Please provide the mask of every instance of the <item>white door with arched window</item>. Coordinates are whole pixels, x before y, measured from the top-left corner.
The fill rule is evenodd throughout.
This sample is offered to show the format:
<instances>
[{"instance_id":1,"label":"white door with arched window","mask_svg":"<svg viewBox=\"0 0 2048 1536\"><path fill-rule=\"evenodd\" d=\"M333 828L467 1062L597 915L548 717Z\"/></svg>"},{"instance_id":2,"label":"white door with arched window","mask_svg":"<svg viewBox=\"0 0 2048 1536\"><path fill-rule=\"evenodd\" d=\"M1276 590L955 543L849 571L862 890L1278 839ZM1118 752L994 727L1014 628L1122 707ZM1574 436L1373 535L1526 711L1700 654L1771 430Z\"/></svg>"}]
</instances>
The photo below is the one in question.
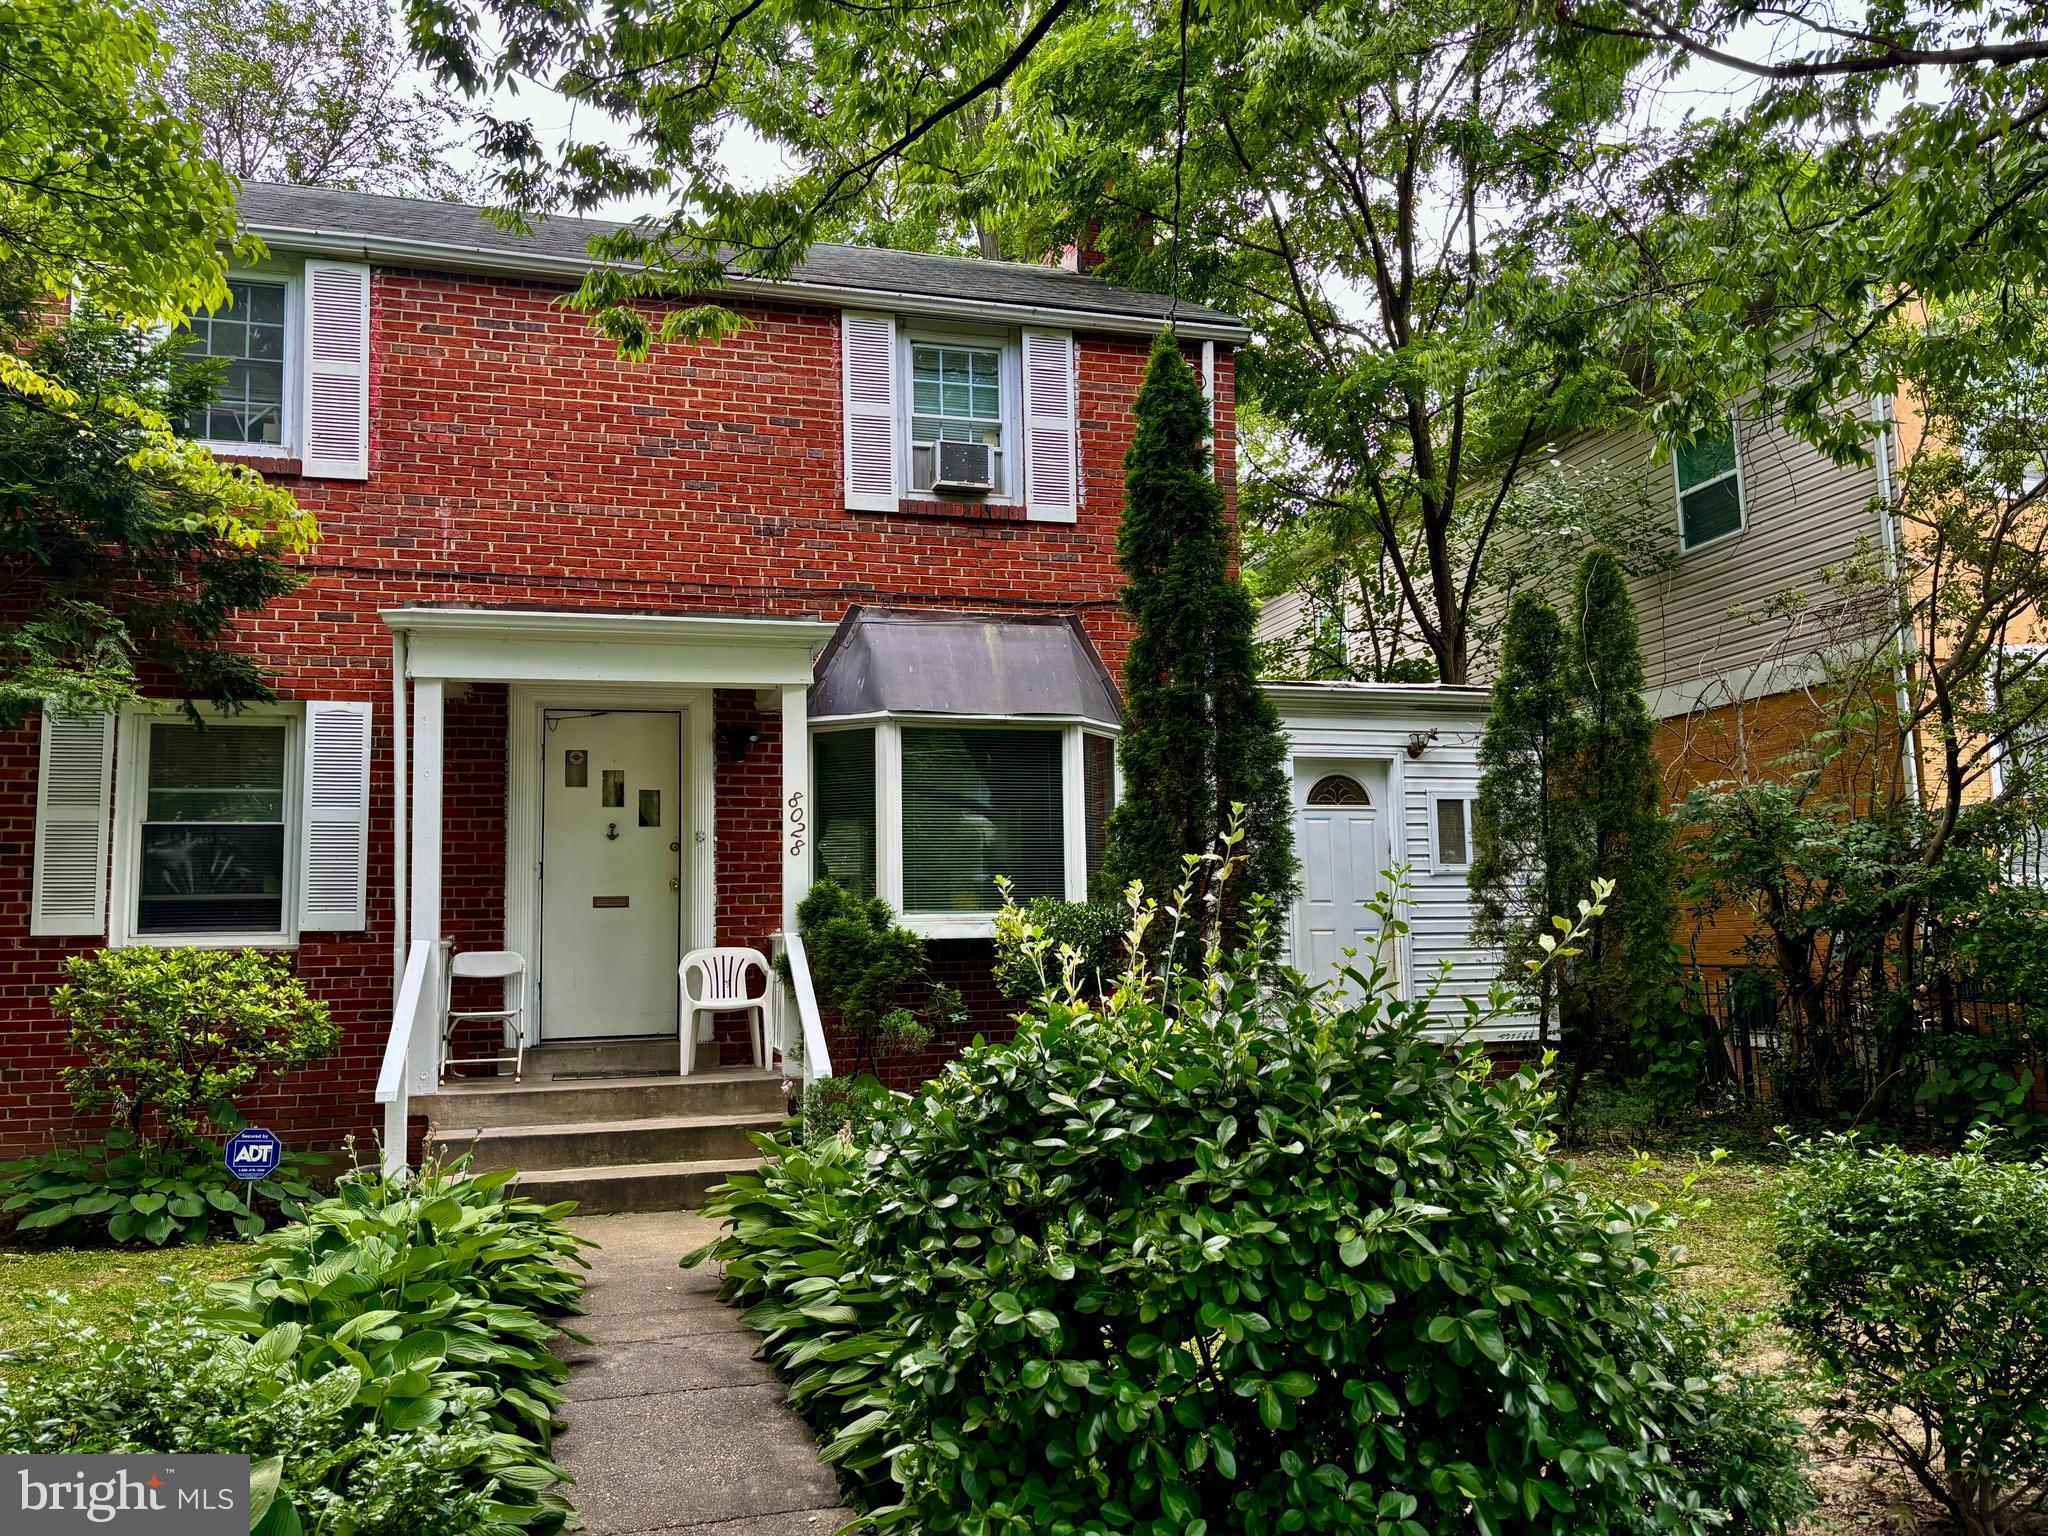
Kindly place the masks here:
<instances>
[{"instance_id":1,"label":"white door with arched window","mask_svg":"<svg viewBox=\"0 0 2048 1536\"><path fill-rule=\"evenodd\" d=\"M1301 890L1294 913L1293 964L1312 982L1330 981L1344 965L1352 965L1369 975L1384 922L1370 904L1388 884L1385 873L1392 862L1388 834L1392 816L1386 804L1389 774L1386 762L1306 759L1295 762L1295 841L1301 868ZM1394 946L1389 945L1384 959L1390 970L1395 964Z\"/></svg>"}]
</instances>

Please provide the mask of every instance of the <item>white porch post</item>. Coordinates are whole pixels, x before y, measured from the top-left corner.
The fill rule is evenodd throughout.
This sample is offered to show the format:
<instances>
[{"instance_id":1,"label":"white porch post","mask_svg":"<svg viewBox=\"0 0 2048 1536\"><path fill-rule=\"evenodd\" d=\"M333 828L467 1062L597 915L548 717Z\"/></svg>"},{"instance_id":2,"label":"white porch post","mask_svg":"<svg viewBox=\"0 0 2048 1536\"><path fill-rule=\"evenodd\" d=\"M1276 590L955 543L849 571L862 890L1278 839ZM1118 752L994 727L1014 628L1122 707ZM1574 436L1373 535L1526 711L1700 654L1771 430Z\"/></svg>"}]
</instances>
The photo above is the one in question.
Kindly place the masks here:
<instances>
[{"instance_id":1,"label":"white porch post","mask_svg":"<svg viewBox=\"0 0 2048 1536\"><path fill-rule=\"evenodd\" d=\"M810 759L806 685L784 685L781 689L783 842L782 857L782 920L785 930L795 930L796 908L806 890L811 866L812 809L809 796Z\"/></svg>"},{"instance_id":2,"label":"white porch post","mask_svg":"<svg viewBox=\"0 0 2048 1536\"><path fill-rule=\"evenodd\" d=\"M441 968L438 950L441 936L444 745L443 711L445 684L440 678L418 678L413 683L412 786L410 814L412 887L410 907L410 940L415 943L423 940L436 947L427 972L432 992L422 1011L430 1016L429 1028L415 1028L407 1066L412 1093L431 1093L438 1084Z\"/></svg>"}]
</instances>

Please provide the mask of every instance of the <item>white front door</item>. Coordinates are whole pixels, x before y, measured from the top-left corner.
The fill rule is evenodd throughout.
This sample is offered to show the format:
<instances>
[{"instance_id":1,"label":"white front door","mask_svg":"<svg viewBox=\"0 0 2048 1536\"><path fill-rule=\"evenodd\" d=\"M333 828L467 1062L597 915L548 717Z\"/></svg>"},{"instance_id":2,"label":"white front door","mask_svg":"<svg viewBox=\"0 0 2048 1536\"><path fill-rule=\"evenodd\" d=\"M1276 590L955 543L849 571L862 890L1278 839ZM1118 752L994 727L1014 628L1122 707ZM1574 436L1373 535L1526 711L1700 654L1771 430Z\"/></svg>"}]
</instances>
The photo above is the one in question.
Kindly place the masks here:
<instances>
[{"instance_id":1,"label":"white front door","mask_svg":"<svg viewBox=\"0 0 2048 1536\"><path fill-rule=\"evenodd\" d=\"M1369 975L1384 921L1368 905L1388 884L1383 872L1389 864L1385 799L1388 776L1384 763L1341 761L1298 761L1295 786L1295 840L1301 867L1301 892L1295 910L1293 964L1312 982L1331 981L1341 966L1350 964ZM1355 959L1346 960L1345 950L1356 951ZM1394 958L1390 947L1386 960L1391 968Z\"/></svg>"},{"instance_id":2,"label":"white front door","mask_svg":"<svg viewBox=\"0 0 2048 1536\"><path fill-rule=\"evenodd\" d=\"M543 714L539 1035L544 1040L676 1033L683 830L679 800L681 715L677 712L548 710Z\"/></svg>"}]
</instances>

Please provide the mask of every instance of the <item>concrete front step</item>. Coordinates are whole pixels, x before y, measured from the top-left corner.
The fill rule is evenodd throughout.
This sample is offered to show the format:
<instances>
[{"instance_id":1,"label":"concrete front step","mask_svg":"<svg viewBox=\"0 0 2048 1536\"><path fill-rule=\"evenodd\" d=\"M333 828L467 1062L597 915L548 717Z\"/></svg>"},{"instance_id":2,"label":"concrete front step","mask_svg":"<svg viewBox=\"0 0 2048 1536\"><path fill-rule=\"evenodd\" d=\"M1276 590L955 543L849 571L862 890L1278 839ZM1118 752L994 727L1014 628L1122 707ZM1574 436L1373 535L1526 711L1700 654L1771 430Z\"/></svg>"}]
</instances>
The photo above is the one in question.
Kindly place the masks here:
<instances>
[{"instance_id":1,"label":"concrete front step","mask_svg":"<svg viewBox=\"0 0 2048 1536\"><path fill-rule=\"evenodd\" d=\"M655 1163L643 1163L523 1172L517 1186L530 1198L546 1203L569 1200L577 1202L579 1216L651 1211L696 1210L705 1205L709 1191L734 1174L751 1172L761 1164L758 1156Z\"/></svg>"},{"instance_id":2,"label":"concrete front step","mask_svg":"<svg viewBox=\"0 0 2048 1536\"><path fill-rule=\"evenodd\" d=\"M554 1083L530 1078L520 1084L450 1083L439 1092L413 1099L413 1109L427 1117L430 1127L539 1126L684 1116L787 1114L789 1110L781 1076L748 1070L699 1073L685 1079L673 1075Z\"/></svg>"},{"instance_id":3,"label":"concrete front step","mask_svg":"<svg viewBox=\"0 0 2048 1536\"><path fill-rule=\"evenodd\" d=\"M526 1174L624 1164L670 1164L757 1157L749 1133L772 1133L784 1123L786 1115L779 1110L767 1113L654 1117L612 1121L553 1124L521 1124L467 1128L433 1127L429 1142L456 1152L470 1152L472 1170L483 1172L510 1168Z\"/></svg>"}]
</instances>

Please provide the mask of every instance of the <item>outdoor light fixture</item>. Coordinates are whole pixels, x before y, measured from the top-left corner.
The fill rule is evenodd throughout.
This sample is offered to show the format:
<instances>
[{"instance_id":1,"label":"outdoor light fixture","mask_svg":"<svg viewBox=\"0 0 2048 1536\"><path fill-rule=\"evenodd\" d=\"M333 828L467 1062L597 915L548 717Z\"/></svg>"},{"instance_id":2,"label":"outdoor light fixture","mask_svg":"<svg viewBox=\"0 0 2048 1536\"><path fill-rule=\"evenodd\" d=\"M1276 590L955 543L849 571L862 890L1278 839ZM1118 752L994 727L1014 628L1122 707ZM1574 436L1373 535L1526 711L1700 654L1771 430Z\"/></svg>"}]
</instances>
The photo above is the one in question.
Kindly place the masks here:
<instances>
[{"instance_id":1,"label":"outdoor light fixture","mask_svg":"<svg viewBox=\"0 0 2048 1536\"><path fill-rule=\"evenodd\" d=\"M1424 754L1429 744L1438 738L1438 730L1433 729L1426 731L1419 731L1411 733L1408 739L1406 748L1407 756L1412 760L1419 760Z\"/></svg>"},{"instance_id":2,"label":"outdoor light fixture","mask_svg":"<svg viewBox=\"0 0 2048 1536\"><path fill-rule=\"evenodd\" d=\"M719 744L731 761L744 762L752 746L760 740L759 730L753 725L739 722L729 722L718 727Z\"/></svg>"}]
</instances>

